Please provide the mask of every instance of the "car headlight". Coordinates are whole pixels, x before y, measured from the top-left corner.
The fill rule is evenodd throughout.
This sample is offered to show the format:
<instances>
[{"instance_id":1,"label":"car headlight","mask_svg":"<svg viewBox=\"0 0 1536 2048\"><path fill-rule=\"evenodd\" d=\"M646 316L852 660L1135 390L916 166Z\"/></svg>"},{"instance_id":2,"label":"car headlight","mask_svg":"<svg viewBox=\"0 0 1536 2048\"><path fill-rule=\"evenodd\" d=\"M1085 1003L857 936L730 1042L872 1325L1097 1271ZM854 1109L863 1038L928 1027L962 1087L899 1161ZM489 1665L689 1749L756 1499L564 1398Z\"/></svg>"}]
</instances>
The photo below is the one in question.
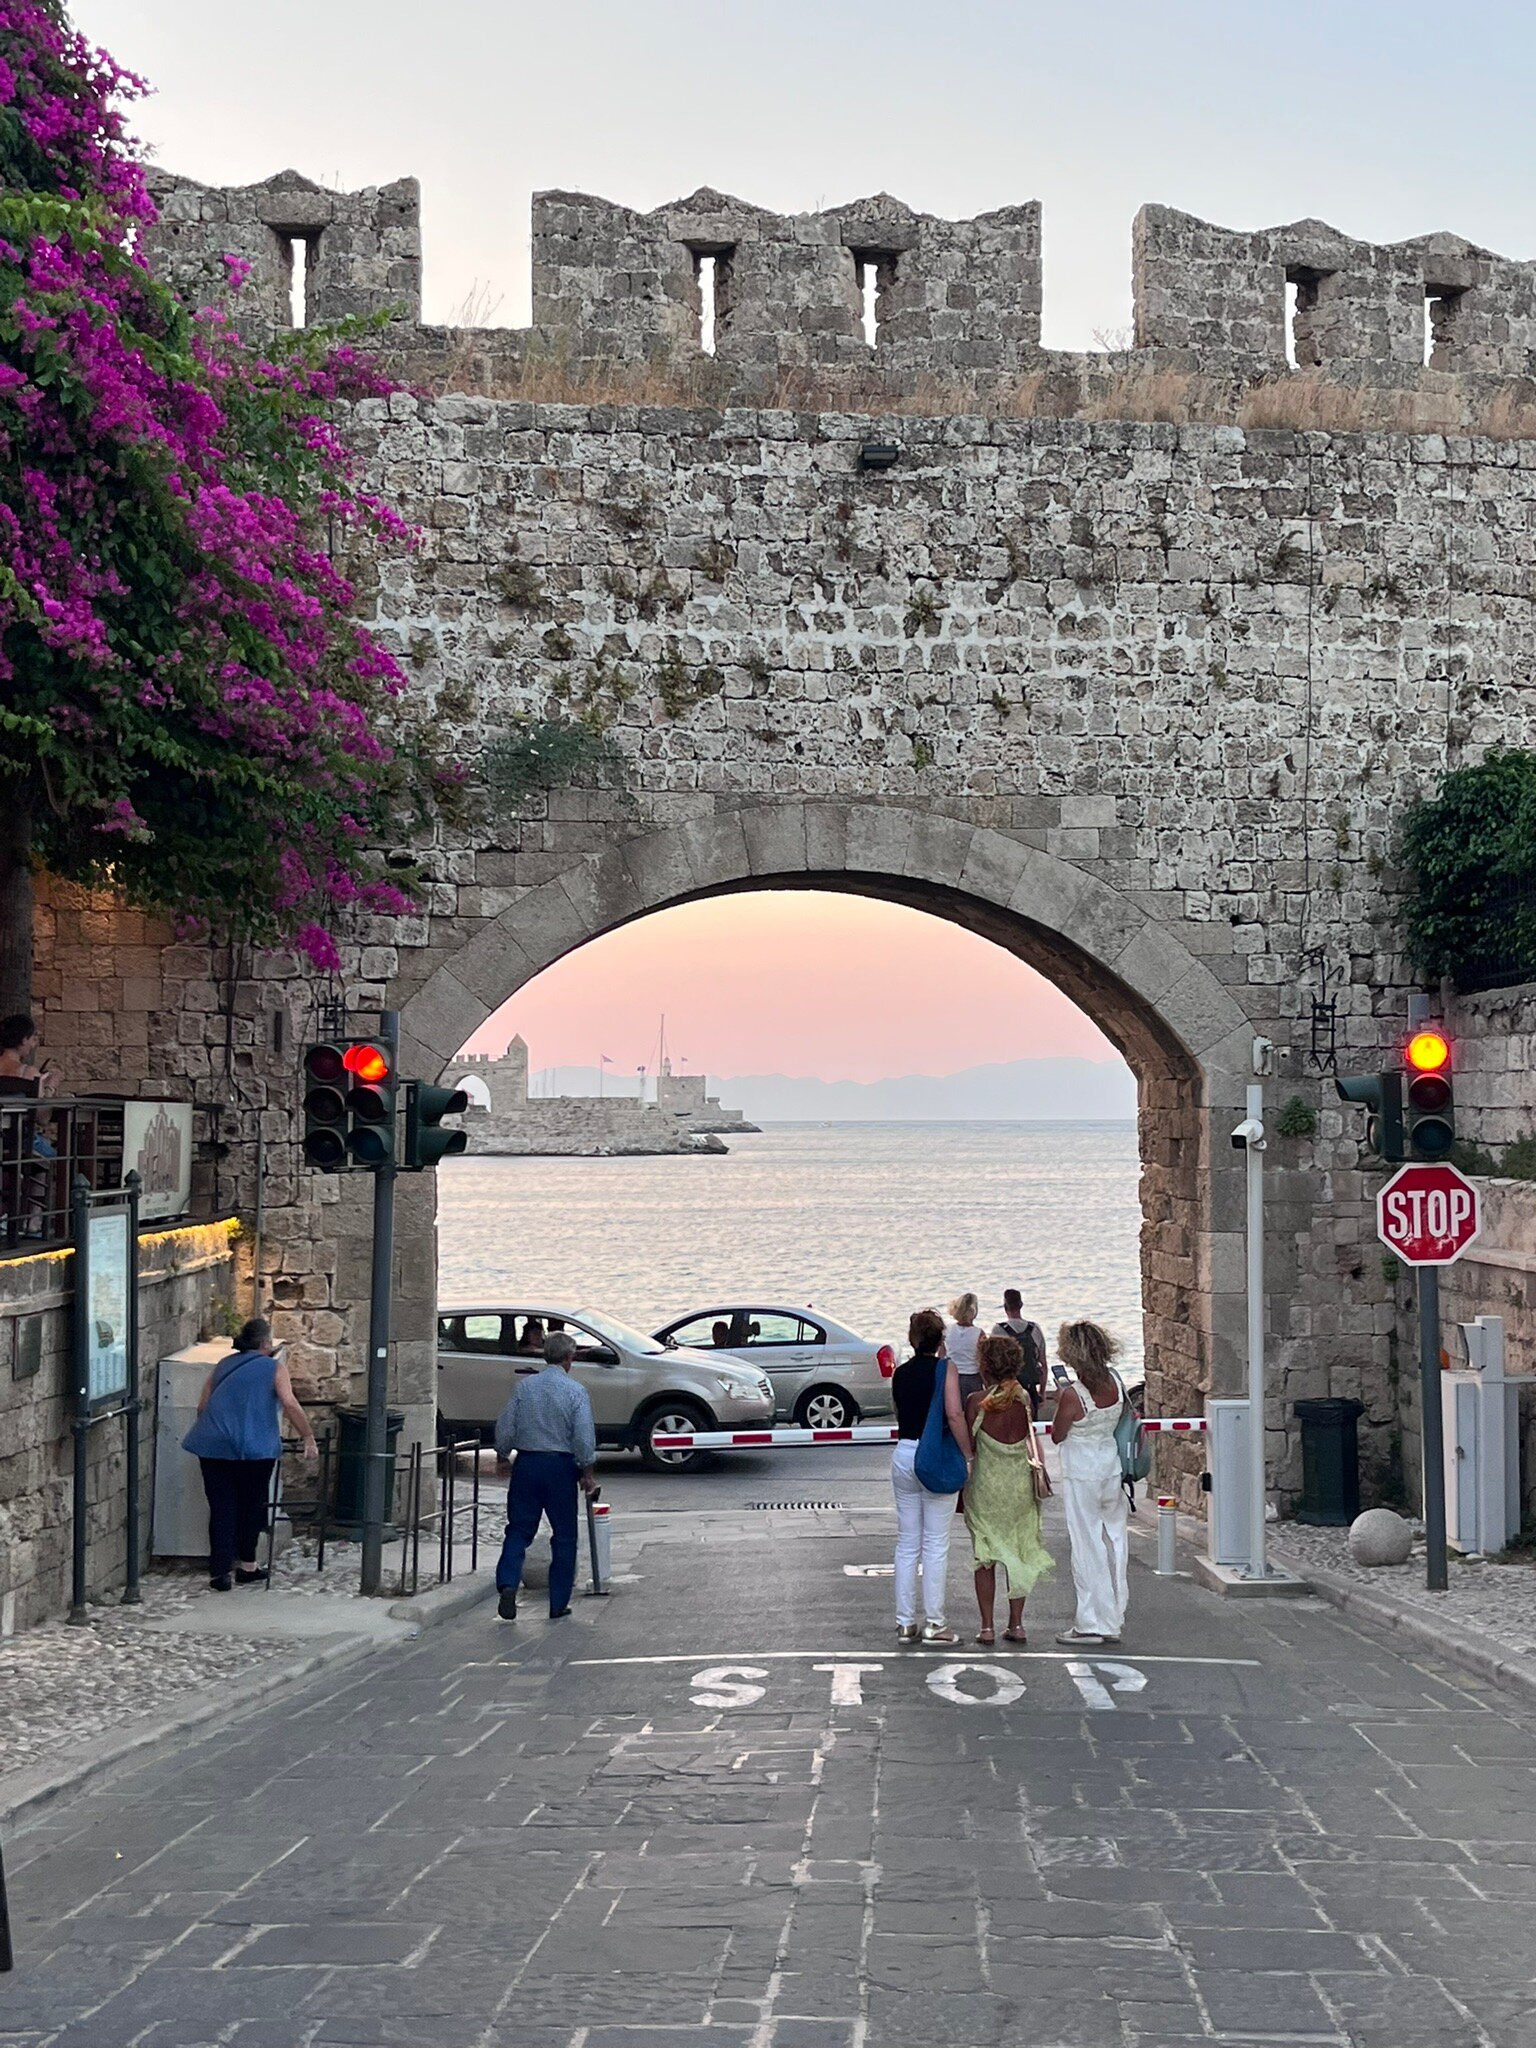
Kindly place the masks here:
<instances>
[{"instance_id":1,"label":"car headlight","mask_svg":"<svg viewBox=\"0 0 1536 2048\"><path fill-rule=\"evenodd\" d=\"M728 1396L737 1395L742 1391L740 1383L730 1378L723 1376L716 1376L716 1385L721 1393Z\"/></svg>"}]
</instances>

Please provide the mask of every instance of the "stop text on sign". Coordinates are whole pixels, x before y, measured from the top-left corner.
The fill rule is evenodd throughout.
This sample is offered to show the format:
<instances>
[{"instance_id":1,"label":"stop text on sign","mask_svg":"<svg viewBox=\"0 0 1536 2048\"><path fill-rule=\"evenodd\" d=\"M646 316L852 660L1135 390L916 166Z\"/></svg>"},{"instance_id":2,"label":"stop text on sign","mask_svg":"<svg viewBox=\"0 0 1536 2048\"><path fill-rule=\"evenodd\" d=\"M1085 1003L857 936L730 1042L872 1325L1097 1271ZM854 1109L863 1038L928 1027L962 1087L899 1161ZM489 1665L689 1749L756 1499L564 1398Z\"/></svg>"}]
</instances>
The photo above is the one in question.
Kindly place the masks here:
<instances>
[{"instance_id":1,"label":"stop text on sign","mask_svg":"<svg viewBox=\"0 0 1536 2048\"><path fill-rule=\"evenodd\" d=\"M1439 1163L1406 1165L1383 1187L1378 1198L1379 1236L1404 1261L1412 1265L1440 1264L1454 1262L1477 1237L1480 1227L1480 1205L1477 1187L1453 1166Z\"/></svg>"}]
</instances>

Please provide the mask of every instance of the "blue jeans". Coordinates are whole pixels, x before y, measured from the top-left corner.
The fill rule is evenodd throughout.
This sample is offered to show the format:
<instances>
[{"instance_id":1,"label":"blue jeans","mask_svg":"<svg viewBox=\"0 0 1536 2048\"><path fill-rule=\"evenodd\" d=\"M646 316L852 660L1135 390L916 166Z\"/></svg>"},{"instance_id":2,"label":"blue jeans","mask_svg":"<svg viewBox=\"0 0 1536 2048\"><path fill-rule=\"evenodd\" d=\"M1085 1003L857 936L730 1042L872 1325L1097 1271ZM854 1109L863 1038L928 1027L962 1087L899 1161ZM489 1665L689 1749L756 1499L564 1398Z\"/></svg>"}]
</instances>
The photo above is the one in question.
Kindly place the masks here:
<instances>
[{"instance_id":1,"label":"blue jeans","mask_svg":"<svg viewBox=\"0 0 1536 2048\"><path fill-rule=\"evenodd\" d=\"M538 1528L541 1516L548 1517L552 1534L549 1599L552 1616L569 1607L575 1579L578 1539L577 1495L578 1467L571 1454L526 1451L517 1453L508 1492L506 1535L495 1575L498 1592L516 1589L520 1584L527 1547Z\"/></svg>"}]
</instances>

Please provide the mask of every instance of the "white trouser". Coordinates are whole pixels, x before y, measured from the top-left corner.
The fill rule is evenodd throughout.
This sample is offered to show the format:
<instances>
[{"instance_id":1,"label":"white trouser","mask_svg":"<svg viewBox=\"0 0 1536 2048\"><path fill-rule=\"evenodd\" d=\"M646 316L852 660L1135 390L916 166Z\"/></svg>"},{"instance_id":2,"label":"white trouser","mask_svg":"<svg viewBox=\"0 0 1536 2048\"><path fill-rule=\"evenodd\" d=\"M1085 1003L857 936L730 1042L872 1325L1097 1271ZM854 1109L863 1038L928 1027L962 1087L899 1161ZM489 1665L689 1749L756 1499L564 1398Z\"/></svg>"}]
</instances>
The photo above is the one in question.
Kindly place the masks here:
<instances>
[{"instance_id":1,"label":"white trouser","mask_svg":"<svg viewBox=\"0 0 1536 2048\"><path fill-rule=\"evenodd\" d=\"M1086 1471L1064 1473L1062 1487L1076 1594L1076 1628L1084 1633L1117 1638L1122 1633L1127 1601L1128 1501L1119 1472L1118 1455L1110 1444L1110 1459L1094 1460Z\"/></svg>"},{"instance_id":2,"label":"white trouser","mask_svg":"<svg viewBox=\"0 0 1536 2048\"><path fill-rule=\"evenodd\" d=\"M892 1457L891 1474L898 1520L898 1533L895 1554L895 1596L898 1625L905 1627L917 1624L919 1565L924 1616L927 1623L942 1625L945 1618L945 1593L948 1551L955 1514L955 1494L934 1494L921 1485L913 1468L918 1444L911 1439L898 1442Z\"/></svg>"}]
</instances>

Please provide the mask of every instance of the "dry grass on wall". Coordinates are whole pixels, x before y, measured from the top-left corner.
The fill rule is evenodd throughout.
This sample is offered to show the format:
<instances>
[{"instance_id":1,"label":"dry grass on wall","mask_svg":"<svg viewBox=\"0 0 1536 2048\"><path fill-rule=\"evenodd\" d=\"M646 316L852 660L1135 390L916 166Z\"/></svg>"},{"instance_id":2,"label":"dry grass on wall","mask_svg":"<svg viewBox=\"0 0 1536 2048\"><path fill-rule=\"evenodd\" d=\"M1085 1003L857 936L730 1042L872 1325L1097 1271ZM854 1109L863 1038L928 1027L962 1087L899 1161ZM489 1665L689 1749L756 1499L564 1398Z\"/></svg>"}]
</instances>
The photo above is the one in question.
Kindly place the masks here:
<instances>
[{"instance_id":1,"label":"dry grass on wall","mask_svg":"<svg viewBox=\"0 0 1536 2048\"><path fill-rule=\"evenodd\" d=\"M983 391L928 376L885 382L873 372L784 369L758 403L765 409L887 416L936 417L979 414L998 419L1068 419L1214 425L1329 433L1452 434L1504 440L1536 438L1536 380L1519 380L1492 389L1446 377L1434 383L1393 388L1337 382L1319 370L1302 370L1249 383L1233 376L1204 375L1154 361L1116 364L1092 356L1060 360ZM732 368L712 357L627 365L576 359L546 350L488 345L485 331L449 331L445 349L423 381L431 390L543 404L701 408L743 403Z\"/></svg>"}]
</instances>

